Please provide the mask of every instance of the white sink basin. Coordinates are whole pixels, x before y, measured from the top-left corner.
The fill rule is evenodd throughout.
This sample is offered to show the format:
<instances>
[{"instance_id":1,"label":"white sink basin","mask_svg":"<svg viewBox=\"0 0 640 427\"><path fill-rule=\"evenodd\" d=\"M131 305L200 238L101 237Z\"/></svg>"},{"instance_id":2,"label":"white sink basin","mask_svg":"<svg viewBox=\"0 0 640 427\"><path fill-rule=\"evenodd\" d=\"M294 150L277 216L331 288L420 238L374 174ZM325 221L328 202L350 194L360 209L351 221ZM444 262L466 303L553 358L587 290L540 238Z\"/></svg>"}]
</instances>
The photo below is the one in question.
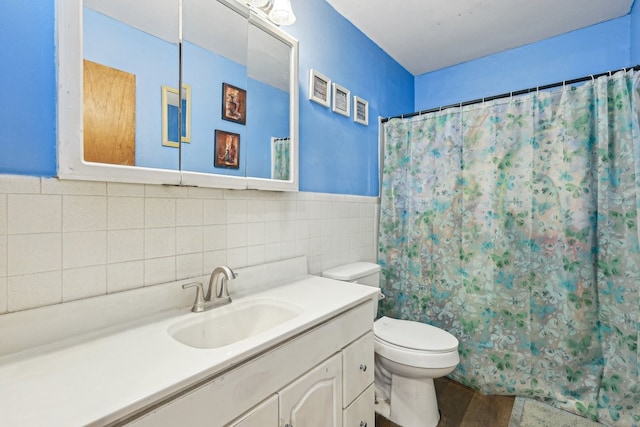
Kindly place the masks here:
<instances>
[{"instance_id":1,"label":"white sink basin","mask_svg":"<svg viewBox=\"0 0 640 427\"><path fill-rule=\"evenodd\" d=\"M285 301L266 299L251 299L243 301L235 302L203 313L193 314L192 318L178 322L168 328L168 334L181 343L195 348L210 349L223 347L257 335L296 317L303 312L302 308Z\"/></svg>"}]
</instances>

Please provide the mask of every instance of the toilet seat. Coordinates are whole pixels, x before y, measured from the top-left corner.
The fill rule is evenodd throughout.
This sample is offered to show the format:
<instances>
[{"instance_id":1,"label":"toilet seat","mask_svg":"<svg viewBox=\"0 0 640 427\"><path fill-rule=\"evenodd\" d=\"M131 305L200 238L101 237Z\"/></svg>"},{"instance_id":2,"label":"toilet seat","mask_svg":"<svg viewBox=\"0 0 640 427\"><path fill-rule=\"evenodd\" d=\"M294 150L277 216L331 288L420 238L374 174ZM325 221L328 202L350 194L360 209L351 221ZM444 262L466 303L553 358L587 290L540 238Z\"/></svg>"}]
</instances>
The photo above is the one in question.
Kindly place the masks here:
<instances>
[{"instance_id":1,"label":"toilet seat","mask_svg":"<svg viewBox=\"0 0 640 427\"><path fill-rule=\"evenodd\" d=\"M419 322L382 317L374 322L374 345L376 353L392 361L410 366L422 368L446 368L459 364L458 341L453 335L439 328Z\"/></svg>"}]
</instances>

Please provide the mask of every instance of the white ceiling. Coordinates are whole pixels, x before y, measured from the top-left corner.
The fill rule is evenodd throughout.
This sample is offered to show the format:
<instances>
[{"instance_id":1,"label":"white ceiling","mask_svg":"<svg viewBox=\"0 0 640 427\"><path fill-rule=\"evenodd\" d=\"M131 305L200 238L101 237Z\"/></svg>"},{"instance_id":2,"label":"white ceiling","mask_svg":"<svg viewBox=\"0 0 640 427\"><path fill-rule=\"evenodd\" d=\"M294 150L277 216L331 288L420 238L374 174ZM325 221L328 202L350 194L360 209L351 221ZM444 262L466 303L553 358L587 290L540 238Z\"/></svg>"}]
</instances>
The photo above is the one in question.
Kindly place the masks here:
<instances>
[{"instance_id":1,"label":"white ceiling","mask_svg":"<svg viewBox=\"0 0 640 427\"><path fill-rule=\"evenodd\" d=\"M464 62L534 42L629 14L633 0L326 0L333 7L411 73L417 75Z\"/></svg>"}]
</instances>

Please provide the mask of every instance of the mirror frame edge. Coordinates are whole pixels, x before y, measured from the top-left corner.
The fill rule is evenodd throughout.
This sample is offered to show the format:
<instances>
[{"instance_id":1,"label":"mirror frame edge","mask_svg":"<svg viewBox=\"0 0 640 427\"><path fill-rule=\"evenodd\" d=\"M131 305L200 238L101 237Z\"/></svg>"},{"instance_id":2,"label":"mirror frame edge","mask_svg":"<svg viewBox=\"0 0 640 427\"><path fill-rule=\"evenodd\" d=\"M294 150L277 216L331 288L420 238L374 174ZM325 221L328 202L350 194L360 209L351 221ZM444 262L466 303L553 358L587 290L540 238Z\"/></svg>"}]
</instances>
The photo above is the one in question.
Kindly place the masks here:
<instances>
[{"instance_id":1,"label":"mirror frame edge","mask_svg":"<svg viewBox=\"0 0 640 427\"><path fill-rule=\"evenodd\" d=\"M281 181L270 179L230 176L174 170L124 166L86 162L83 157L82 101L83 83L82 0L55 0L56 9L57 79L57 178L61 179L150 184L191 185L212 188L235 189L255 189L277 191L298 191L298 41L276 27L257 17L253 18L260 27L270 32L291 46L293 52L290 61L291 82L291 103L290 115L292 134L292 179L288 181ZM237 1L219 0L246 16L244 8ZM248 13L251 22L253 13Z\"/></svg>"},{"instance_id":2,"label":"mirror frame edge","mask_svg":"<svg viewBox=\"0 0 640 427\"><path fill-rule=\"evenodd\" d=\"M298 74L299 66L299 45L298 40L276 26L266 21L251 10L249 20L249 24L253 24L270 33L279 39L284 43L290 46L291 50L291 55L289 63L289 69L290 77L289 81L290 99L290 114L291 162L291 179L286 181L271 179L251 177L247 177L247 188L250 189L280 191L288 191L295 192L299 191L299 78Z\"/></svg>"}]
</instances>

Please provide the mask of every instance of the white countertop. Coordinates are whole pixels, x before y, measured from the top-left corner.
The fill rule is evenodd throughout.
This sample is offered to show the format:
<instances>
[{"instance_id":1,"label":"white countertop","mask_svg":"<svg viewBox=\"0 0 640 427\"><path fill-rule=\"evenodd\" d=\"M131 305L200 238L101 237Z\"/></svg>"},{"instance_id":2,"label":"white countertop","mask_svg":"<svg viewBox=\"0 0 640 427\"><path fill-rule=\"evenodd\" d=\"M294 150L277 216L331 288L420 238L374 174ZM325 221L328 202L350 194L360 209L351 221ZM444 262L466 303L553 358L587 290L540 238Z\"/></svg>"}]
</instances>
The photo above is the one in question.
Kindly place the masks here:
<instances>
[{"instance_id":1,"label":"white countertop","mask_svg":"<svg viewBox=\"0 0 640 427\"><path fill-rule=\"evenodd\" d=\"M299 316L249 339L215 349L196 349L175 341L166 330L176 322L209 313L192 313L189 308L167 311L155 316L89 333L59 342L0 357L0 424L6 427L99 425L114 421L157 400L170 395L199 380L210 377L244 361L253 356L368 300L377 298L378 289L366 286L348 284L314 276L307 276L295 282L236 299L263 297L283 299L299 306L304 310Z\"/></svg>"}]
</instances>

